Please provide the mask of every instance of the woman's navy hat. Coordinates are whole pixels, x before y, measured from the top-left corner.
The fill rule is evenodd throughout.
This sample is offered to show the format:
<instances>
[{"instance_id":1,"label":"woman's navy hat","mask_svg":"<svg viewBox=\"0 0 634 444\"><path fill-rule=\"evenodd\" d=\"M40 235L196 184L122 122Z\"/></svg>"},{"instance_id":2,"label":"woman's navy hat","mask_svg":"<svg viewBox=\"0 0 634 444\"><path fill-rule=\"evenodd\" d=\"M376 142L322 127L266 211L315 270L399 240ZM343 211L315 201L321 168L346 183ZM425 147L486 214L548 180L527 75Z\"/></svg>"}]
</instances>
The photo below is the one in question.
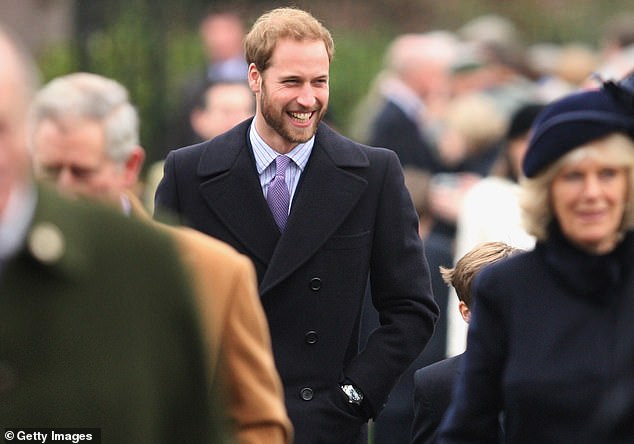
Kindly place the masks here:
<instances>
[{"instance_id":1,"label":"woman's navy hat","mask_svg":"<svg viewBox=\"0 0 634 444\"><path fill-rule=\"evenodd\" d=\"M546 167L570 151L589 142L616 132L624 133L634 139L634 108L627 107L617 95L627 91L617 88L612 90L605 85L600 89L573 93L551 103L539 114L533 126L533 131L526 154L523 160L523 172L526 177L533 177Z\"/></svg>"}]
</instances>

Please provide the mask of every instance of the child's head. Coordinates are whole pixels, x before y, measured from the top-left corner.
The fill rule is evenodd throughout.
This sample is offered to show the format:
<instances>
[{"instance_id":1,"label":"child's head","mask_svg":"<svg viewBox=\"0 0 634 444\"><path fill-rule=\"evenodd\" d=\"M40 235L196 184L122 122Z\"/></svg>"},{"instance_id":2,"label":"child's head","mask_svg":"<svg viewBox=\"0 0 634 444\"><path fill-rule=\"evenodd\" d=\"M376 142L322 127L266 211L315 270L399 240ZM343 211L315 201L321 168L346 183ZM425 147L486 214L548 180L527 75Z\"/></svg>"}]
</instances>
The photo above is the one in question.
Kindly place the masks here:
<instances>
[{"instance_id":1,"label":"child's head","mask_svg":"<svg viewBox=\"0 0 634 444\"><path fill-rule=\"evenodd\" d=\"M458 260L454 268L450 268L440 267L440 272L444 281L455 288L458 297L460 301L459 306L463 318L468 322L470 315L470 307L472 302L471 288L473 280L477 273L485 266L491 264L522 251L503 242L485 242L473 248Z\"/></svg>"}]
</instances>

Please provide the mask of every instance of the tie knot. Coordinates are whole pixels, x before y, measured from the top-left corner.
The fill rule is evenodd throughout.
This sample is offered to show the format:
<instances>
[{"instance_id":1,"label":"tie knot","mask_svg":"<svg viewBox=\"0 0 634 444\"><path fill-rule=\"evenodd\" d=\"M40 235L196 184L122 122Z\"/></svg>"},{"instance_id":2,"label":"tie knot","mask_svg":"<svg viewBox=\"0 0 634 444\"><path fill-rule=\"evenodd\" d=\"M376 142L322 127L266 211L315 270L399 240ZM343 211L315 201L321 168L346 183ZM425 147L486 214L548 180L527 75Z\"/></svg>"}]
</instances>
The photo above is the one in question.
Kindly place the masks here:
<instances>
[{"instance_id":1,"label":"tie knot","mask_svg":"<svg viewBox=\"0 0 634 444\"><path fill-rule=\"evenodd\" d=\"M286 169L288 166L291 160L288 156L283 155L279 155L275 160L276 164L276 171L275 176L278 177L284 177Z\"/></svg>"}]
</instances>

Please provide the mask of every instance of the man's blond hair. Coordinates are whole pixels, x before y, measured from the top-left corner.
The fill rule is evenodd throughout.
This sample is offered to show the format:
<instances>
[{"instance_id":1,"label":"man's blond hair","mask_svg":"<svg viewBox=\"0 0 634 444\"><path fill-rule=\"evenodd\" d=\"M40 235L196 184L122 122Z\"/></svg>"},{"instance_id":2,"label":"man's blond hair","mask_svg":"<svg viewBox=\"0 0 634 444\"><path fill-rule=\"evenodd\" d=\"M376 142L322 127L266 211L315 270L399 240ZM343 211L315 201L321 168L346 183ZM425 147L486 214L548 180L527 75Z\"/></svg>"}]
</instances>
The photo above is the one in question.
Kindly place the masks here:
<instances>
[{"instance_id":1,"label":"man's blond hair","mask_svg":"<svg viewBox=\"0 0 634 444\"><path fill-rule=\"evenodd\" d=\"M259 72L264 72L268 67L277 42L282 39L292 39L298 41L323 40L330 62L334 55L334 42L330 33L314 16L303 10L291 7L284 7L271 10L258 18L245 38L245 54L247 63L254 63Z\"/></svg>"}]
</instances>

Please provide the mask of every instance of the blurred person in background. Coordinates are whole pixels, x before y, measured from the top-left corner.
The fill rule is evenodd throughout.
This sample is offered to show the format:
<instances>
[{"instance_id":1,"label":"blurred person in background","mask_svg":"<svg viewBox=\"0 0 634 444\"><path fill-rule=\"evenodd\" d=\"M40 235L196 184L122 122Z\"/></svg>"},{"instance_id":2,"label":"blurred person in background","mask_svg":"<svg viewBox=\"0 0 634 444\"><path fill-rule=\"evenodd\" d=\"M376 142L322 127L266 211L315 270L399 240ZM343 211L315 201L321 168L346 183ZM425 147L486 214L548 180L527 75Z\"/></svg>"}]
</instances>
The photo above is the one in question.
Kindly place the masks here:
<instances>
[{"instance_id":1,"label":"blurred person in background","mask_svg":"<svg viewBox=\"0 0 634 444\"><path fill-rule=\"evenodd\" d=\"M242 18L236 11L222 11L220 12L211 12L204 17L199 28L204 51L208 62L206 68L205 80L211 83L227 81L247 81L247 66L244 54L243 40L246 32Z\"/></svg>"},{"instance_id":2,"label":"blurred person in background","mask_svg":"<svg viewBox=\"0 0 634 444\"><path fill-rule=\"evenodd\" d=\"M481 177L488 175L498 154L498 145L507 124L507 117L497 109L493 100L482 92L469 92L454 97L449 100L442 116L436 123L438 127L437 131L438 151L446 168L445 172L468 173Z\"/></svg>"},{"instance_id":3,"label":"blurred person in background","mask_svg":"<svg viewBox=\"0 0 634 444\"><path fill-rule=\"evenodd\" d=\"M597 82L613 80L611 81L617 81L634 70L634 13L623 13L614 17L604 25L604 32L600 41L601 59L600 65L597 69L594 78L589 81L585 86L592 88L595 87Z\"/></svg>"},{"instance_id":4,"label":"blurred person in background","mask_svg":"<svg viewBox=\"0 0 634 444\"><path fill-rule=\"evenodd\" d=\"M592 75L597 69L599 65L599 56L596 50L588 45L580 42L570 42L562 45L554 73L556 77L560 79L566 84L570 85L570 93L584 86Z\"/></svg>"},{"instance_id":5,"label":"blurred person in background","mask_svg":"<svg viewBox=\"0 0 634 444\"><path fill-rule=\"evenodd\" d=\"M526 52L526 58L529 68L533 74L536 88L536 100L546 103L560 98L573 92L572 86L567 82L560 78L557 73L560 55L563 51L563 45L558 43L548 42L537 42L527 47Z\"/></svg>"},{"instance_id":6,"label":"blurred person in background","mask_svg":"<svg viewBox=\"0 0 634 444\"><path fill-rule=\"evenodd\" d=\"M472 187L465 195L458 215L456 243L454 253L456 260L476 245L488 241L501 241L522 249L531 249L535 239L527 233L522 224L519 200L519 180L521 176L521 164L528 145L531 127L535 119L544 106L539 103L529 103L520 107L513 115L504 135L501 149L496 163L489 174Z\"/></svg>"},{"instance_id":7,"label":"blurred person in background","mask_svg":"<svg viewBox=\"0 0 634 444\"><path fill-rule=\"evenodd\" d=\"M413 403L414 419L411 431L412 444L430 444L435 442L438 427L450 403L455 381L459 372L462 353L416 370L414 377L414 398ZM475 277L485 266L495 263L521 251L502 242L485 242L474 247L459 259L454 268L440 267L440 273L445 284L452 287L455 291L458 301L458 310L463 321L468 324L473 304L471 285Z\"/></svg>"},{"instance_id":8,"label":"blurred person in background","mask_svg":"<svg viewBox=\"0 0 634 444\"><path fill-rule=\"evenodd\" d=\"M198 142L216 137L254 114L255 110L255 98L247 83L240 81L220 81L209 84L200 97L198 103L190 113L190 121ZM143 190L143 203L150 213L154 213L154 197L157 187L163 176L163 160L159 160L150 165L146 173Z\"/></svg>"},{"instance_id":9,"label":"blurred person in background","mask_svg":"<svg viewBox=\"0 0 634 444\"><path fill-rule=\"evenodd\" d=\"M329 104L330 65L335 51L331 34L313 15L296 8L275 8L259 17L247 35L245 46L249 63L249 84L256 97L256 117L209 141L172 151L166 159L164 177L156 192L156 208L173 212L192 227L224 240L251 257L256 267L262 303L268 316L276 362L284 384L287 408L294 425L296 444L319 443L367 443L367 422L381 412L393 385L430 340L439 311L431 293L429 271L413 205L405 187L398 156L391 150L364 146L340 135L322 121ZM368 286L382 322L360 349L359 329L363 302Z\"/></svg>"},{"instance_id":10,"label":"blurred person in background","mask_svg":"<svg viewBox=\"0 0 634 444\"><path fill-rule=\"evenodd\" d=\"M500 143L506 126L513 112L520 106L533 98L535 94L535 85L529 76L520 34L514 23L505 17L492 14L477 17L464 24L456 33L459 38L454 48L455 55L449 68L451 98L445 102L443 109L428 126L428 131L433 135L443 170L434 177L431 196L433 212L436 216L435 230L444 234L453 245L455 240L457 219L465 194L482 178L488 176L500 149Z\"/></svg>"},{"instance_id":11,"label":"blurred person in background","mask_svg":"<svg viewBox=\"0 0 634 444\"><path fill-rule=\"evenodd\" d=\"M457 33L463 44L471 48L473 56L478 62L472 70L464 71L460 75L468 74L477 77L476 90L485 93L494 100L500 112L508 119L513 112L522 104L536 99L536 90L532 75L527 63L524 45L521 35L515 23L506 17L495 14L485 14L469 21L459 28ZM460 59L456 59L458 64L463 63Z\"/></svg>"},{"instance_id":12,"label":"blurred person in background","mask_svg":"<svg viewBox=\"0 0 634 444\"><path fill-rule=\"evenodd\" d=\"M211 83L203 93L200 102L194 109L190 115L190 122L200 141L207 140L225 132L237 124L253 115L255 111L255 100L252 92L246 82L239 82L222 81Z\"/></svg>"},{"instance_id":13,"label":"blurred person in background","mask_svg":"<svg viewBox=\"0 0 634 444\"><path fill-rule=\"evenodd\" d=\"M556 100L581 88L585 87L599 66L600 58L597 50L586 44L579 42L572 42L564 44L540 43L531 46L527 52L528 63L535 73L535 80L537 91L537 99L544 103Z\"/></svg>"},{"instance_id":14,"label":"blurred person in background","mask_svg":"<svg viewBox=\"0 0 634 444\"><path fill-rule=\"evenodd\" d=\"M550 104L538 115L523 163L522 198L521 203L527 229L538 240L534 249L483 269L473 284L475 303L469 327L467 346L453 400L440 427L438 443L497 442L500 437L498 424L499 412L503 413L505 442L550 442L605 443L630 441L611 440L611 428L596 428L596 415L616 378L630 376L634 354L631 344L631 325L634 246L634 116L604 88L572 94Z\"/></svg>"},{"instance_id":15,"label":"blurred person in background","mask_svg":"<svg viewBox=\"0 0 634 444\"><path fill-rule=\"evenodd\" d=\"M370 128L369 145L389 148L398 154L402 166L416 167L424 171L435 173L443 169L426 122L433 118L439 111L449 96L449 67L452 61L454 40L449 33L431 33L429 34L406 34L398 36L391 44L386 53L384 77L381 81L380 90L383 97L382 105L377 112Z\"/></svg>"},{"instance_id":16,"label":"blurred person in background","mask_svg":"<svg viewBox=\"0 0 634 444\"><path fill-rule=\"evenodd\" d=\"M200 101L209 85L219 82L246 82L248 66L245 59L243 44L245 33L245 27L242 16L236 10L211 10L201 19L199 27L199 33L206 62L200 69L187 75L182 84L180 96L182 100L172 122L172 136L168 141L168 146L181 146L191 144L200 141L198 136L190 121L190 115Z\"/></svg>"},{"instance_id":17,"label":"blurred person in background","mask_svg":"<svg viewBox=\"0 0 634 444\"><path fill-rule=\"evenodd\" d=\"M601 61L601 65L598 71L602 78L608 80L612 79L617 80L629 73L634 67L634 12L620 12L609 18L603 23L601 35L598 44L600 52Z\"/></svg>"},{"instance_id":18,"label":"blurred person in background","mask_svg":"<svg viewBox=\"0 0 634 444\"><path fill-rule=\"evenodd\" d=\"M483 178L467 191L460 203L456 223L456 237L453 253L454 263L471 249L482 242L493 241L502 241L516 247L528 250L534 246L534 237L528 234L523 226L519 201L520 190L519 181L521 174L521 163L527 148L531 126L544 105L540 103L527 103L519 108L513 115L503 137L497 159L489 174ZM451 356L464 352L466 337L466 325L457 314L456 298L450 296L449 307L447 355Z\"/></svg>"},{"instance_id":19,"label":"blurred person in background","mask_svg":"<svg viewBox=\"0 0 634 444\"><path fill-rule=\"evenodd\" d=\"M453 97L448 101L444 114L435 121L435 128L438 151L446 170L433 175L430 192L430 202L435 221L433 230L445 236L452 249L455 240L456 222L465 194L484 177L488 175L499 149L498 144L504 130L505 118L496 107L492 99L479 92L472 92Z\"/></svg>"},{"instance_id":20,"label":"blurred person in background","mask_svg":"<svg viewBox=\"0 0 634 444\"><path fill-rule=\"evenodd\" d=\"M385 55L385 69L380 82L381 106L372 122L368 144L385 147L396 152L403 167L415 168L431 174L445 173L452 168L439 151L438 141L443 131L441 122L445 115L451 92L450 69L455 57L456 39L451 33L440 31L425 33L400 35L392 42ZM468 175L451 175L443 174L435 177L430 192L434 222L433 230L444 236L447 243L452 243L454 232L454 204L458 195L473 182Z\"/></svg>"},{"instance_id":21,"label":"blurred person in background","mask_svg":"<svg viewBox=\"0 0 634 444\"><path fill-rule=\"evenodd\" d=\"M192 278L205 334L211 376L218 379L226 387L227 409L237 444L291 443L292 430L283 403L281 384L274 364L266 318L258 297L254 270L250 261L227 245L191 229L160 226L176 240ZM90 73L75 73L53 79L38 92L33 101L30 136L36 176L43 181L51 183L64 193L99 200L127 214L156 225L145 212L138 198L134 194L145 153L139 144L139 125L137 112L129 101L126 88L114 80Z\"/></svg>"},{"instance_id":22,"label":"blurred person in background","mask_svg":"<svg viewBox=\"0 0 634 444\"><path fill-rule=\"evenodd\" d=\"M382 86L384 82L388 81L390 74L384 66L373 78L367 90L354 106L351 112L351 122L347 130L349 137L361 143L368 143L372 130L373 123L378 113L383 107L386 101L386 97L382 94Z\"/></svg>"},{"instance_id":23,"label":"blurred person in background","mask_svg":"<svg viewBox=\"0 0 634 444\"><path fill-rule=\"evenodd\" d=\"M165 234L99 205L63 199L51 190L33 182L27 139L27 111L38 84L37 67L6 29L0 28L0 294L0 393L0 423L5 427L68 427L99 428L105 441L136 444L187 442L194 443L223 443L224 410L212 402L222 389L217 382L210 382L205 368L206 357L191 289L172 240ZM73 174L88 173L74 168Z\"/></svg>"}]
</instances>

